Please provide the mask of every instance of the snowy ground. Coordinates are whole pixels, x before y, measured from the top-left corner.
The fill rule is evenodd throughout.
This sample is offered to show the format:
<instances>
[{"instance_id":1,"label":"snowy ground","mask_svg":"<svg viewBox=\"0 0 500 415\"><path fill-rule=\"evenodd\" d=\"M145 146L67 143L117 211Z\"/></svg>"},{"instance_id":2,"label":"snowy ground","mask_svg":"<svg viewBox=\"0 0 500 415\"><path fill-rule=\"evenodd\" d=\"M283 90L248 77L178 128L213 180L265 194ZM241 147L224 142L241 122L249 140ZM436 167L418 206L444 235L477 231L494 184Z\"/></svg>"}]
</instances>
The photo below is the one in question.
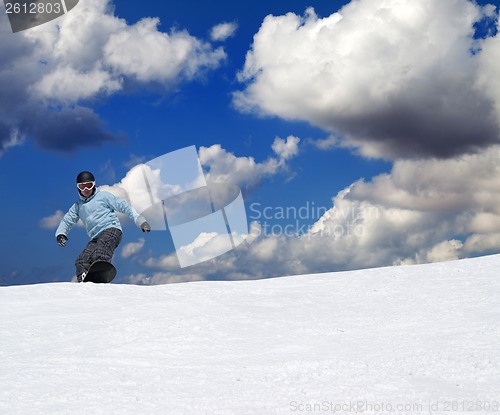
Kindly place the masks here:
<instances>
[{"instance_id":1,"label":"snowy ground","mask_svg":"<svg viewBox=\"0 0 500 415\"><path fill-rule=\"evenodd\" d=\"M126 414L309 414L314 413L419 414L487 414L500 412L500 255L454 262L243 282L204 282L150 287L61 283L26 286L0 287L0 414Z\"/></svg>"}]
</instances>

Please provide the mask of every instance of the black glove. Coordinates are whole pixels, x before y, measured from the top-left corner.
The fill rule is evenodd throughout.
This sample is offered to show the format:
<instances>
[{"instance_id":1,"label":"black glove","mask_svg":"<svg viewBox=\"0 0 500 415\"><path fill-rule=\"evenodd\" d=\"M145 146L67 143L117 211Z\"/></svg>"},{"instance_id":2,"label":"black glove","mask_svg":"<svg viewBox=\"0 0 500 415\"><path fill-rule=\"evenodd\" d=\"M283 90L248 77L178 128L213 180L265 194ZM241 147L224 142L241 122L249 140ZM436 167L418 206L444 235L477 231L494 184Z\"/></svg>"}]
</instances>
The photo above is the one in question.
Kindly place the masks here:
<instances>
[{"instance_id":1,"label":"black glove","mask_svg":"<svg viewBox=\"0 0 500 415\"><path fill-rule=\"evenodd\" d=\"M59 234L56 238L59 245L59 246L64 247L68 239L65 234Z\"/></svg>"},{"instance_id":2,"label":"black glove","mask_svg":"<svg viewBox=\"0 0 500 415\"><path fill-rule=\"evenodd\" d=\"M141 225L141 230L144 232L150 232L151 230L151 228L148 222L147 221L145 222Z\"/></svg>"}]
</instances>

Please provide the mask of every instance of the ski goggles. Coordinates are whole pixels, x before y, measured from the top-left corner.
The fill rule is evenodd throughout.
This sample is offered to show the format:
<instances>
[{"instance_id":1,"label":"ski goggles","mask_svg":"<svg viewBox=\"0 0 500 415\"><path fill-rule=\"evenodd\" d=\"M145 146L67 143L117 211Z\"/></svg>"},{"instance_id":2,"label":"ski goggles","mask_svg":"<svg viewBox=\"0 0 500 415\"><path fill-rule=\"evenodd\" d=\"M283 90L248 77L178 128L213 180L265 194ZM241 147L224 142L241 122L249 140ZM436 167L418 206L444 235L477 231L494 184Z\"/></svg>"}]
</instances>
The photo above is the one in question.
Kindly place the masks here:
<instances>
[{"instance_id":1,"label":"ski goggles","mask_svg":"<svg viewBox=\"0 0 500 415\"><path fill-rule=\"evenodd\" d=\"M93 181L89 182L77 183L77 187L80 191L91 190L93 189L95 185L95 181Z\"/></svg>"}]
</instances>

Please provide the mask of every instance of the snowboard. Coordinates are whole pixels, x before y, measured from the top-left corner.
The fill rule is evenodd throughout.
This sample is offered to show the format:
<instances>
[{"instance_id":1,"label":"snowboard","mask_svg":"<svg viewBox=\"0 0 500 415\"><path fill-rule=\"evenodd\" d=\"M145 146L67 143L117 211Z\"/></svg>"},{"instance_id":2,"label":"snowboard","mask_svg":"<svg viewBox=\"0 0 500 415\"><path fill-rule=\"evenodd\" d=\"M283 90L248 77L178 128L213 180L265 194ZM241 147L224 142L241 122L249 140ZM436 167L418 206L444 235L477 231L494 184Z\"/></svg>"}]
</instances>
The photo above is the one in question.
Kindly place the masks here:
<instances>
[{"instance_id":1,"label":"snowboard","mask_svg":"<svg viewBox=\"0 0 500 415\"><path fill-rule=\"evenodd\" d=\"M113 280L116 275L117 271L115 267L110 262L104 261L95 261L90 267L87 274L83 280L83 282L104 283L109 283Z\"/></svg>"}]
</instances>

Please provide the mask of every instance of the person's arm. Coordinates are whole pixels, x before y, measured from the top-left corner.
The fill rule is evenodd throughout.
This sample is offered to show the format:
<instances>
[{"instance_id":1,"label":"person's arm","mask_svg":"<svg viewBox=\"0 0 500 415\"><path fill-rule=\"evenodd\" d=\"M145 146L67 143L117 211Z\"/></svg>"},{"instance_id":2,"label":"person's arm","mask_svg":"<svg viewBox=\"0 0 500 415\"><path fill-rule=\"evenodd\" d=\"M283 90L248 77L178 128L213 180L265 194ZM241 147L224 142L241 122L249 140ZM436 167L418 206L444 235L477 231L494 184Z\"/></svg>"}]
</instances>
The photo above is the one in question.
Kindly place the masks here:
<instances>
[{"instance_id":1,"label":"person's arm","mask_svg":"<svg viewBox=\"0 0 500 415\"><path fill-rule=\"evenodd\" d=\"M61 221L55 233L56 239L60 246L64 246L68 239L67 235L74 225L78 222L79 218L78 207L76 202L64 216Z\"/></svg>"},{"instance_id":2,"label":"person's arm","mask_svg":"<svg viewBox=\"0 0 500 415\"><path fill-rule=\"evenodd\" d=\"M113 195L110 193L108 197L109 204L112 209L116 211L120 212L126 215L144 232L149 232L151 229L146 219L142 216L129 204L123 199Z\"/></svg>"}]
</instances>

